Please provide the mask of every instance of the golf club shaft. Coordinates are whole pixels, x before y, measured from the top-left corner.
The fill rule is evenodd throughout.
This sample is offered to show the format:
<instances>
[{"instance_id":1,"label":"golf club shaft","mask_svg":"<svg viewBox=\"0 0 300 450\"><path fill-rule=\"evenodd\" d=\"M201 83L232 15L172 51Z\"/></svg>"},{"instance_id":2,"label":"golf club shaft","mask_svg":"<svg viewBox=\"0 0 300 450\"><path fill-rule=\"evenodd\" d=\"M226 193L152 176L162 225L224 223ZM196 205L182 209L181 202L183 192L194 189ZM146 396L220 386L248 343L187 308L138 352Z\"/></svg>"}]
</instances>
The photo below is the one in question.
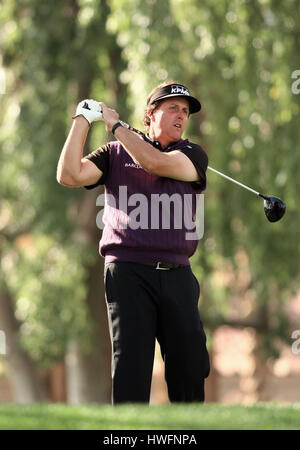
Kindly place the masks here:
<instances>
[{"instance_id":1,"label":"golf club shaft","mask_svg":"<svg viewBox=\"0 0 300 450\"><path fill-rule=\"evenodd\" d=\"M261 194L260 193L245 185L224 174L216 170L209 166L207 168L212 171L231 181L236 184L242 187L259 196L261 196Z\"/></svg>"}]
</instances>

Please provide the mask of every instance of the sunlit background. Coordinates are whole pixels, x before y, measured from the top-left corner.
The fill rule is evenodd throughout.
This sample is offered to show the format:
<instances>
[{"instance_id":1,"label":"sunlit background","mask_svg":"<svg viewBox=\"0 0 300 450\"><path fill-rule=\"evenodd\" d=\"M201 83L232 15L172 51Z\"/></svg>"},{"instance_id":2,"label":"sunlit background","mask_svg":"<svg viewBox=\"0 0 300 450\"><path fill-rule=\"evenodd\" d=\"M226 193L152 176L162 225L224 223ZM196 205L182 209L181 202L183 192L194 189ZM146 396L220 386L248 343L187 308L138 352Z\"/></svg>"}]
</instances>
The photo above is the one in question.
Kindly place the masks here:
<instances>
[{"instance_id":1,"label":"sunlit background","mask_svg":"<svg viewBox=\"0 0 300 450\"><path fill-rule=\"evenodd\" d=\"M299 402L300 348L295 331L300 329L299 228L300 110L300 69L300 17L298 0L251 0L63 0L56 2L41 0L2 0L0 11L0 325L2 339L0 361L0 402L30 403L44 401L71 403L110 403L110 347L103 287L103 261L97 252L101 231L96 226L96 199L102 188L91 191L63 187L56 182L56 167L77 103L86 97L105 102L119 112L121 119L141 129L146 97L155 85L170 79L185 84L202 103L202 111L190 119L185 135L205 149L211 166L263 193L279 197L287 203L287 214L277 223L269 223L264 215L263 200L210 172L205 197L205 233L191 262L201 287L199 309L208 340L212 369L206 384L206 400L210 402L251 404L260 401ZM151 397L151 404L168 402L161 357L157 347ZM99 122L92 126L85 149L85 155L113 138L105 132L103 123Z\"/></svg>"}]
</instances>

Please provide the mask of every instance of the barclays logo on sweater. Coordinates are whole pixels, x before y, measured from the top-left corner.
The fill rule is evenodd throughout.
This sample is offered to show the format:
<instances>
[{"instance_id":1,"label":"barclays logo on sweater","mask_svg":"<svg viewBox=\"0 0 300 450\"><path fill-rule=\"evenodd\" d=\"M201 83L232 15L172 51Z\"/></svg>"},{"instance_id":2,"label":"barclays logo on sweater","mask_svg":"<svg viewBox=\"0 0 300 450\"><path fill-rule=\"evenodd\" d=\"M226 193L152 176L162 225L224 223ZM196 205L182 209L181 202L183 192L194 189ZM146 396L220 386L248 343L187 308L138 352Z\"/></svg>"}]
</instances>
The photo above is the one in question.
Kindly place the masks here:
<instances>
[{"instance_id":1,"label":"barclays logo on sweater","mask_svg":"<svg viewBox=\"0 0 300 450\"><path fill-rule=\"evenodd\" d=\"M134 168L141 169L143 168L139 165L134 163L125 163L126 164L123 166L128 167Z\"/></svg>"}]
</instances>

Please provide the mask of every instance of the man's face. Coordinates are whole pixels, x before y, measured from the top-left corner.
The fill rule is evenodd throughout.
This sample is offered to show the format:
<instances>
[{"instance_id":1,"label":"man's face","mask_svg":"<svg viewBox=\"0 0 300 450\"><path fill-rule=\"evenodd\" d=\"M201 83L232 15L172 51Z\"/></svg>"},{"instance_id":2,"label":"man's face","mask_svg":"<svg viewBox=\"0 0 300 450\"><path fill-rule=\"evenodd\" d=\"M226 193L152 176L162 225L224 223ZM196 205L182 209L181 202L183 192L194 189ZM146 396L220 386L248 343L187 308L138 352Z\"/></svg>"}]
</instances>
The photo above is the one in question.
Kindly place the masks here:
<instances>
[{"instance_id":1,"label":"man's face","mask_svg":"<svg viewBox=\"0 0 300 450\"><path fill-rule=\"evenodd\" d=\"M155 138L160 140L162 145L166 145L171 142L179 140L183 134L189 114L189 104L187 100L181 97L174 97L163 100L155 110L153 111L151 119L151 128Z\"/></svg>"}]
</instances>

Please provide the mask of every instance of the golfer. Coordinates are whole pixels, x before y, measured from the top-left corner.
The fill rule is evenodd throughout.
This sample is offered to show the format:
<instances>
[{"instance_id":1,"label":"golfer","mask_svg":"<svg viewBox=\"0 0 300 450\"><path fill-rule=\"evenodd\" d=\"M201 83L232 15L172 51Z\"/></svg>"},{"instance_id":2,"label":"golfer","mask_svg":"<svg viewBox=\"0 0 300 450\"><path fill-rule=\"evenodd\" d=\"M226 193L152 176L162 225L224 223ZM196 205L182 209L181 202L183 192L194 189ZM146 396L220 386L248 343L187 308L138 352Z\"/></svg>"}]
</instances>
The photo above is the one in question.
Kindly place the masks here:
<instances>
[{"instance_id":1,"label":"golfer","mask_svg":"<svg viewBox=\"0 0 300 450\"><path fill-rule=\"evenodd\" d=\"M148 133L138 135L126 127L115 110L93 100L84 100L78 105L72 126L58 162L57 179L59 183L71 187L80 186L91 189L104 184L106 200L103 217L104 227L99 245L99 253L105 258L104 281L112 350L112 404L127 402L149 402L156 338L159 343L165 366L165 376L170 402L204 402L204 382L209 373L209 358L206 346L206 339L198 309L200 290L199 284L191 269L189 259L195 252L200 238L191 238L191 219L195 216L199 195L206 187L207 155L201 147L182 137L190 114L198 112L201 107L200 102L191 95L187 87L173 81L168 81L156 87L148 96L144 116L144 124ZM86 137L91 123L97 120L104 120L107 131L112 133L115 139L86 156L82 156Z\"/></svg>"}]
</instances>

